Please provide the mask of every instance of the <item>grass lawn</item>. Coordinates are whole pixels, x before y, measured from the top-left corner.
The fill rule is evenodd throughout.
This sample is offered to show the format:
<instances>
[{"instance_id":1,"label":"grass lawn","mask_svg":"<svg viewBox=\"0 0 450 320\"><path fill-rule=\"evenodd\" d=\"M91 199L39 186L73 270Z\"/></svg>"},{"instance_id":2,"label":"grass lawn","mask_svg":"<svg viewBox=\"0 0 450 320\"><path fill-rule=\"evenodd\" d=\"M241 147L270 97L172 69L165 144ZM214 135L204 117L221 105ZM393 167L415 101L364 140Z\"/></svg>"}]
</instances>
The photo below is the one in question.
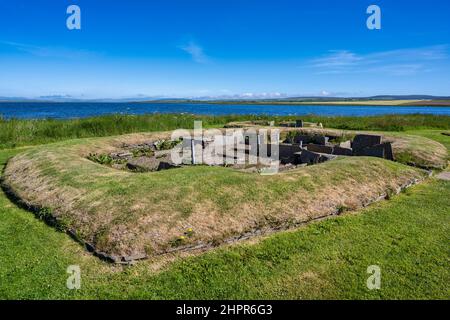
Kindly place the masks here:
<instances>
[{"instance_id":1,"label":"grass lawn","mask_svg":"<svg viewBox=\"0 0 450 320\"><path fill-rule=\"evenodd\" d=\"M86 253L83 248L67 236L44 224L27 211L18 208L0 193L0 299L21 298L71 298L80 299L89 298L212 299L216 298L263 299L351 298L360 299L398 299L403 298L420 299L429 298L450 299L449 239L450 229L450 182L430 180L386 201L378 203L358 212L311 224L295 231L277 233L262 239L214 250L204 254L180 258L176 256L158 262L144 261L134 266L123 267L107 264ZM82 289L77 291L67 289L65 285L67 276L66 267L72 264L80 265L82 274ZM369 265L380 265L382 276L381 289L372 291L366 289L367 269ZM23 150L2 150L0 154L0 161L2 168L7 158ZM438 136L438 131L410 132L432 138ZM438 137L448 146L448 136Z\"/></svg>"},{"instance_id":2,"label":"grass lawn","mask_svg":"<svg viewBox=\"0 0 450 320\"><path fill-rule=\"evenodd\" d=\"M450 136L441 133L445 133L450 134L450 130L436 130L430 129L428 130L409 130L404 133L409 134L422 136L427 138L432 139L440 143L445 146L449 151L450 149Z\"/></svg>"}]
</instances>

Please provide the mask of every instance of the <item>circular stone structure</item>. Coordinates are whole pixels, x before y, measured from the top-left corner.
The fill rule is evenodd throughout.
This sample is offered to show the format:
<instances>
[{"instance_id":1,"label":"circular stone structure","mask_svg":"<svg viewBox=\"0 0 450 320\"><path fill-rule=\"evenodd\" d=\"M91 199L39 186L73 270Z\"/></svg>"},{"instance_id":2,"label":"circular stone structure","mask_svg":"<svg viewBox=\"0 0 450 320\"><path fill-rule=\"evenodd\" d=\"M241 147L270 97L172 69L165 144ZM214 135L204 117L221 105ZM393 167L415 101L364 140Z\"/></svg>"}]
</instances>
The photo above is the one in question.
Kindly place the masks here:
<instances>
[{"instance_id":1,"label":"circular stone structure","mask_svg":"<svg viewBox=\"0 0 450 320\"><path fill-rule=\"evenodd\" d=\"M135 144L170 138L169 132L125 135L117 137L72 140L31 148L11 159L6 166L2 180L3 189L41 216L69 233L101 257L117 262L127 262L173 251L206 248L252 236L295 227L307 222L359 208L397 192L428 177L427 171L400 163L372 157L340 157L335 160L315 165L295 169L268 176L237 171L222 167L192 166L155 172L135 173L116 169L87 160L88 154L119 152L124 144ZM390 135L383 137L392 142L395 154L409 163L428 168L438 168L446 164L447 151L443 146L426 138L411 136Z\"/></svg>"}]
</instances>

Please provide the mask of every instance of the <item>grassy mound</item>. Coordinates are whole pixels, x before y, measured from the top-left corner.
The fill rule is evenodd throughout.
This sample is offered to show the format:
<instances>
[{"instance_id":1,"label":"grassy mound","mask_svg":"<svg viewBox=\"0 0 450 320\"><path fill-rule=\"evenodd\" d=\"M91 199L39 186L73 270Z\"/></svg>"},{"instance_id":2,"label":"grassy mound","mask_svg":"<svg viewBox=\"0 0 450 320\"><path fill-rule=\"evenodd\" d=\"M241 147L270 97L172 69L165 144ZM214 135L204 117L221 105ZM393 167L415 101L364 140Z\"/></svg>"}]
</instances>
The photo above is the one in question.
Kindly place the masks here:
<instances>
[{"instance_id":1,"label":"grassy mound","mask_svg":"<svg viewBox=\"0 0 450 320\"><path fill-rule=\"evenodd\" d=\"M92 152L111 152L118 149L123 143L135 143L168 137L168 133L138 134L109 138L74 140L33 148L12 158L5 169L2 183L6 189L21 199L23 203L37 210L41 217L68 231L97 251L114 258L152 256L170 251L211 246L245 237L290 227L351 209L355 209L398 191L402 187L425 177L426 173L421 170L381 159L365 157L351 157L268 176L239 172L228 168L199 166L157 172L137 174L116 170L90 161L85 157ZM402 146L405 150L415 145L407 142Z\"/></svg>"}]
</instances>

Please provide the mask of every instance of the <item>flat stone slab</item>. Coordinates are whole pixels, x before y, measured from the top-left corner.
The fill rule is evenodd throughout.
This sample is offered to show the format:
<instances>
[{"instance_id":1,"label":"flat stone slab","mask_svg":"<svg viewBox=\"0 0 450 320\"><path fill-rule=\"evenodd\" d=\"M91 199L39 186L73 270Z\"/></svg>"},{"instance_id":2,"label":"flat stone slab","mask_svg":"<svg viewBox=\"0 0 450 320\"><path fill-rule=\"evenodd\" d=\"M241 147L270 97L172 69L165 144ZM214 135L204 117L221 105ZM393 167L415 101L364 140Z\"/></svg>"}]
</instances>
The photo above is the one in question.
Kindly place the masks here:
<instances>
[{"instance_id":1,"label":"flat stone slab","mask_svg":"<svg viewBox=\"0 0 450 320\"><path fill-rule=\"evenodd\" d=\"M318 135L308 136L310 135L296 135L293 140L295 144L303 143L304 144L312 143L320 145L325 145L328 143L329 139L329 137Z\"/></svg>"},{"instance_id":2,"label":"flat stone slab","mask_svg":"<svg viewBox=\"0 0 450 320\"><path fill-rule=\"evenodd\" d=\"M353 154L353 150L351 148L337 147L337 146L333 148L333 154L337 155L352 156Z\"/></svg>"},{"instance_id":3,"label":"flat stone slab","mask_svg":"<svg viewBox=\"0 0 450 320\"><path fill-rule=\"evenodd\" d=\"M144 172L164 170L169 169L176 166L172 163L171 163L169 155L160 158L141 156L143 157L134 158L128 161L126 165L128 169L133 171Z\"/></svg>"},{"instance_id":4,"label":"flat stone slab","mask_svg":"<svg viewBox=\"0 0 450 320\"><path fill-rule=\"evenodd\" d=\"M315 164L319 163L321 156L319 153L314 152L306 150L302 150L300 154L300 163Z\"/></svg>"},{"instance_id":5,"label":"flat stone slab","mask_svg":"<svg viewBox=\"0 0 450 320\"><path fill-rule=\"evenodd\" d=\"M369 147L374 147L372 146L380 145L382 142L382 137L377 135L358 134L360 135L356 135L353 141L352 146L353 150L355 151L357 156L359 151Z\"/></svg>"},{"instance_id":6,"label":"flat stone slab","mask_svg":"<svg viewBox=\"0 0 450 320\"><path fill-rule=\"evenodd\" d=\"M436 176L439 179L443 180L450 181L450 171L446 171L448 172L442 172Z\"/></svg>"},{"instance_id":7,"label":"flat stone slab","mask_svg":"<svg viewBox=\"0 0 450 320\"><path fill-rule=\"evenodd\" d=\"M347 141L339 143L339 147L342 148L351 149L351 142L352 141L348 140Z\"/></svg>"},{"instance_id":8,"label":"flat stone slab","mask_svg":"<svg viewBox=\"0 0 450 320\"><path fill-rule=\"evenodd\" d=\"M386 142L381 144L370 147L367 147L363 149L356 152L356 155L361 156L370 156L375 157L384 158L388 160L394 160L394 158L391 144L390 142Z\"/></svg>"},{"instance_id":9,"label":"flat stone slab","mask_svg":"<svg viewBox=\"0 0 450 320\"><path fill-rule=\"evenodd\" d=\"M332 154L334 149L330 146L321 145L313 144L309 144L305 145L305 146L308 151L309 151L321 153Z\"/></svg>"}]
</instances>

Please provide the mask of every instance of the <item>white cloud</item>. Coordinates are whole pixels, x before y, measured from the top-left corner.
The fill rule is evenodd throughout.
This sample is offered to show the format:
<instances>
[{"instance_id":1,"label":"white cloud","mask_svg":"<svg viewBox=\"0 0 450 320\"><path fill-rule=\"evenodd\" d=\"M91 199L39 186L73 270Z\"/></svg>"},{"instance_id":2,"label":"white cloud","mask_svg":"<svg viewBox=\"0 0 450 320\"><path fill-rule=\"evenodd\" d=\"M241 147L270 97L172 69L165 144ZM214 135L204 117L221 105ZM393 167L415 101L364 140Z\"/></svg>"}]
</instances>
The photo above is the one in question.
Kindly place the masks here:
<instances>
[{"instance_id":1,"label":"white cloud","mask_svg":"<svg viewBox=\"0 0 450 320\"><path fill-rule=\"evenodd\" d=\"M199 45L194 42L195 41L190 41L189 43L180 47L183 50L189 54L190 54L193 60L198 63L207 63L211 60L210 59L204 52L203 48Z\"/></svg>"},{"instance_id":2,"label":"white cloud","mask_svg":"<svg viewBox=\"0 0 450 320\"><path fill-rule=\"evenodd\" d=\"M364 73L384 73L389 75L400 76L413 75L422 72L426 72L434 62L448 59L447 47L445 44L436 46L408 49L403 49L371 53L367 54L359 54L347 50L335 51L331 51L326 55L309 61L307 67L315 69L317 74L341 74Z\"/></svg>"},{"instance_id":3,"label":"white cloud","mask_svg":"<svg viewBox=\"0 0 450 320\"><path fill-rule=\"evenodd\" d=\"M27 53L37 57L50 58L63 58L68 59L87 58L92 57L98 54L87 50L78 49L62 47L44 46L40 46L28 44L14 42L4 41L0 41L0 45L5 45L13 48L18 51Z\"/></svg>"}]
</instances>

